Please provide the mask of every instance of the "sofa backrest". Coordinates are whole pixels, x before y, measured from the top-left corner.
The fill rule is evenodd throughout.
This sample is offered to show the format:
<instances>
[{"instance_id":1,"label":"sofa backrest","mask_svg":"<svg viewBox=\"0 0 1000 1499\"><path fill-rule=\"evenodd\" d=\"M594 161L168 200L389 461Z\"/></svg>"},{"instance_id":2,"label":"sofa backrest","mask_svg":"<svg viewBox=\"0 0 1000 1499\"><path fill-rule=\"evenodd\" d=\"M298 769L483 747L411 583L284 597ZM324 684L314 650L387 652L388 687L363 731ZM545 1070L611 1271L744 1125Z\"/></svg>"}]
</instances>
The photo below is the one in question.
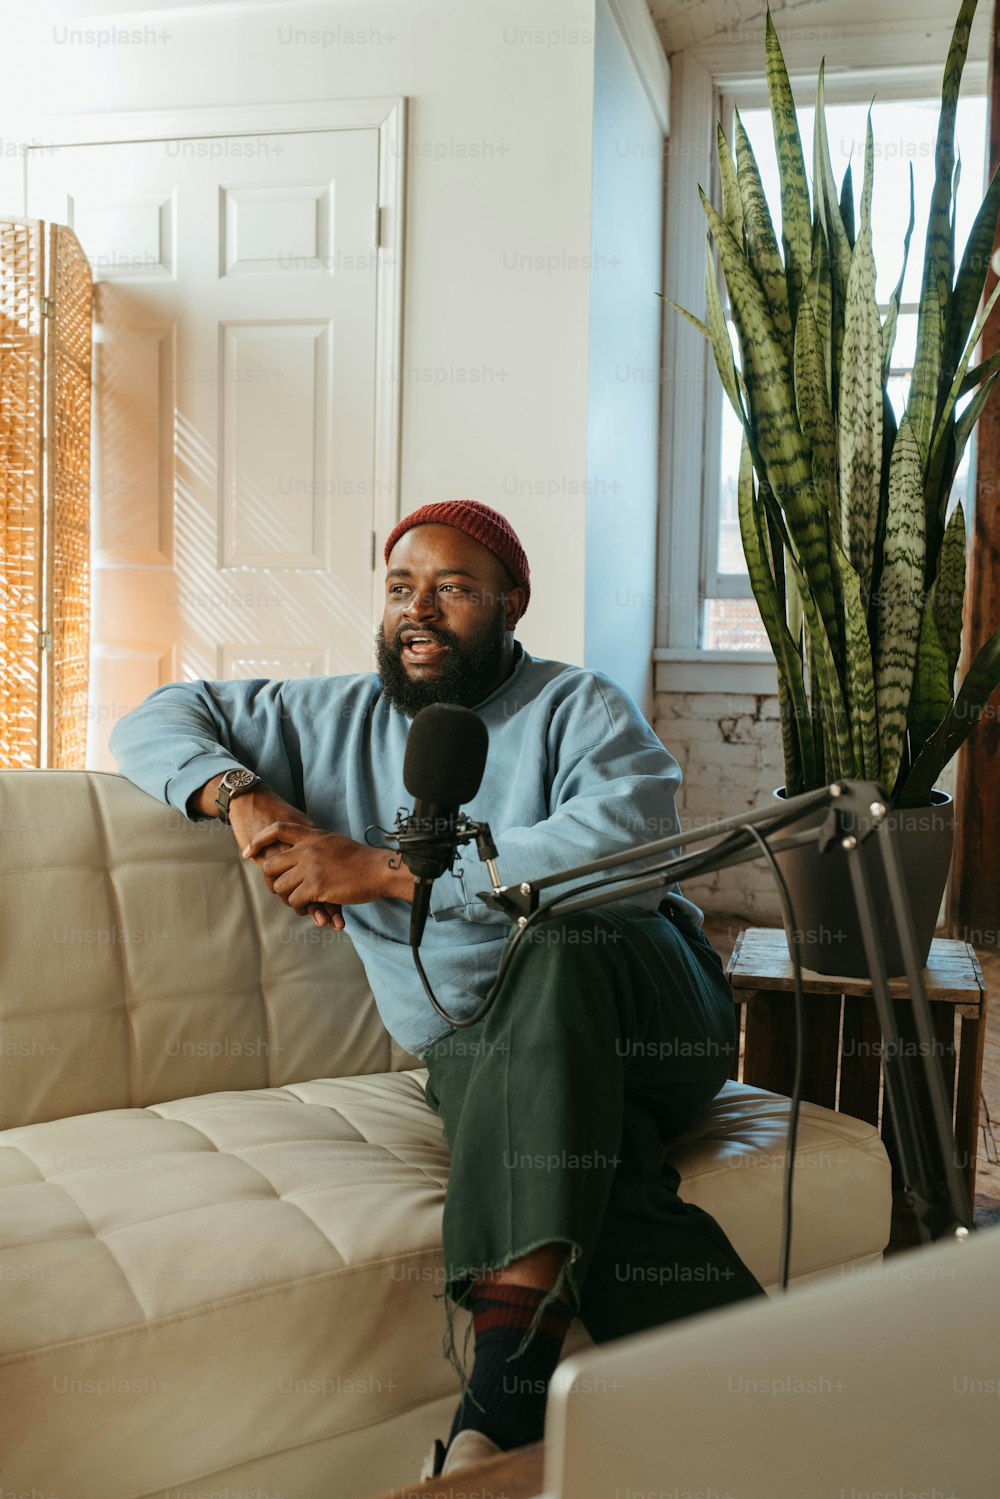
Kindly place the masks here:
<instances>
[{"instance_id":1,"label":"sofa backrest","mask_svg":"<svg viewBox=\"0 0 1000 1499\"><path fill-rule=\"evenodd\" d=\"M85 771L7 770L0 777L0 1128L106 1109L135 1107L203 1093L273 1086L320 1077L378 1072L419 1065L391 1040L379 1018L362 965L349 939L294 914L267 890L259 870L241 858L232 832L215 821L194 823L116 774Z\"/></svg>"}]
</instances>

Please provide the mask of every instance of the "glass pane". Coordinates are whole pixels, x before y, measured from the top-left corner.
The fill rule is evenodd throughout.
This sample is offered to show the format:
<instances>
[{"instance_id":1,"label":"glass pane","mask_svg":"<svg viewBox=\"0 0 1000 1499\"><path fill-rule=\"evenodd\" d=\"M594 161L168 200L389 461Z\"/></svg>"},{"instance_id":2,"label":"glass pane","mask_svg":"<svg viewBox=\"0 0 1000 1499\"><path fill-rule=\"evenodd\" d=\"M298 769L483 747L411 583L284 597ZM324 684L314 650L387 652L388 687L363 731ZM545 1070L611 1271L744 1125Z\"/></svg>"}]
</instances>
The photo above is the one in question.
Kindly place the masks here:
<instances>
[{"instance_id":1,"label":"glass pane","mask_svg":"<svg viewBox=\"0 0 1000 1499\"><path fill-rule=\"evenodd\" d=\"M911 379L910 374L902 375L890 374L887 384L888 393L898 424L904 414L909 394Z\"/></svg>"},{"instance_id":2,"label":"glass pane","mask_svg":"<svg viewBox=\"0 0 1000 1499\"><path fill-rule=\"evenodd\" d=\"M969 492L970 467L975 448L978 429L974 429L973 434L966 446L950 495L946 515L946 519L955 507L961 501L968 527L970 513ZM956 403L956 415L960 415L973 397L969 395Z\"/></svg>"},{"instance_id":3,"label":"glass pane","mask_svg":"<svg viewBox=\"0 0 1000 1499\"><path fill-rule=\"evenodd\" d=\"M892 354L892 369L911 373L915 358L918 317L916 313L901 313L898 318L896 334Z\"/></svg>"},{"instance_id":4,"label":"glass pane","mask_svg":"<svg viewBox=\"0 0 1000 1499\"><path fill-rule=\"evenodd\" d=\"M702 647L709 650L769 650L770 646L755 600L712 599L704 601Z\"/></svg>"},{"instance_id":5,"label":"glass pane","mask_svg":"<svg viewBox=\"0 0 1000 1499\"><path fill-rule=\"evenodd\" d=\"M939 99L876 102L871 108L874 142L873 239L878 277L876 292L879 303L886 303L894 290L902 264L902 239L909 215L909 166L913 166L916 215L902 298L903 302L919 302L925 243L925 230L934 178L934 155ZM957 154L962 159L956 223L956 257L960 257L984 192L987 99L983 95L960 99L956 127ZM827 105L827 131L835 180L840 189L847 167L851 167L856 216L860 211L868 105ZM740 113L760 169L780 245L781 229L780 190L769 110L753 109ZM807 170L811 182L814 108L798 110Z\"/></svg>"}]
</instances>

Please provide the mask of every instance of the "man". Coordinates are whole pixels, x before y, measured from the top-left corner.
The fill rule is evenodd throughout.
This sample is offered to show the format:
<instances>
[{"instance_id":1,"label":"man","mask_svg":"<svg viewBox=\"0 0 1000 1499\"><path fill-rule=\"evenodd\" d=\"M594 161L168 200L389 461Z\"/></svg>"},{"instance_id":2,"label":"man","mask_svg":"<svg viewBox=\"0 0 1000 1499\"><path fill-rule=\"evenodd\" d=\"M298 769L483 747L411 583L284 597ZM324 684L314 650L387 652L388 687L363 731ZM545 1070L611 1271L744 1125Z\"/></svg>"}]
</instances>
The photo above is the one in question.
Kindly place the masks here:
<instances>
[{"instance_id":1,"label":"man","mask_svg":"<svg viewBox=\"0 0 1000 1499\"><path fill-rule=\"evenodd\" d=\"M366 828L391 826L404 794L401 767L412 716L426 704L443 701L476 708L490 732L489 758L479 794L465 810L491 823L503 878L541 876L679 830L674 798L681 771L627 695L601 674L530 657L513 636L531 595L528 559L506 518L482 504L459 500L425 506L399 523L386 541L386 601L377 644L378 673L326 678L175 683L159 689L115 727L110 743L122 774L193 818L227 814L245 857L256 862L270 891L299 913L348 932L357 946L387 1029L428 1066L427 1103L440 1114L452 1161L444 1214L448 1348L464 1386L447 1445L436 1443L425 1477L541 1437L547 1387L573 1314L599 1343L763 1291L711 1216L679 1200L679 1175L663 1162L663 1143L711 1100L729 1075L736 1031L732 999L720 959L700 930L702 913L673 886L540 928L520 945L493 1008L470 1028L448 1028L424 996L407 942L413 878L392 852L366 844ZM486 880L477 862L436 881L421 953L435 994L451 1016L473 1015L492 985L511 924L474 897ZM452 1304L469 1308L476 1342L468 1381L450 1339Z\"/></svg>"}]
</instances>

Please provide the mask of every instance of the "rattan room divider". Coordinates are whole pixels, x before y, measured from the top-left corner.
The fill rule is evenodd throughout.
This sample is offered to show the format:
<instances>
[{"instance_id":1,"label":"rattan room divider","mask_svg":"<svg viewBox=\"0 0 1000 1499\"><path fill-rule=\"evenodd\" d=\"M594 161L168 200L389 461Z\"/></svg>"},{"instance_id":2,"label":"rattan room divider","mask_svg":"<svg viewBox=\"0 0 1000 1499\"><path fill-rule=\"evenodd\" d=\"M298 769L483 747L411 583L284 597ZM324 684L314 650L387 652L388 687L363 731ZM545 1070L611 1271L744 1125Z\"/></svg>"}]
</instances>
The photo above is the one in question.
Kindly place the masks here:
<instances>
[{"instance_id":1,"label":"rattan room divider","mask_svg":"<svg viewBox=\"0 0 1000 1499\"><path fill-rule=\"evenodd\" d=\"M77 768L85 764L90 622L90 455L93 280L85 254L71 229L35 220L0 217L0 767Z\"/></svg>"}]
</instances>

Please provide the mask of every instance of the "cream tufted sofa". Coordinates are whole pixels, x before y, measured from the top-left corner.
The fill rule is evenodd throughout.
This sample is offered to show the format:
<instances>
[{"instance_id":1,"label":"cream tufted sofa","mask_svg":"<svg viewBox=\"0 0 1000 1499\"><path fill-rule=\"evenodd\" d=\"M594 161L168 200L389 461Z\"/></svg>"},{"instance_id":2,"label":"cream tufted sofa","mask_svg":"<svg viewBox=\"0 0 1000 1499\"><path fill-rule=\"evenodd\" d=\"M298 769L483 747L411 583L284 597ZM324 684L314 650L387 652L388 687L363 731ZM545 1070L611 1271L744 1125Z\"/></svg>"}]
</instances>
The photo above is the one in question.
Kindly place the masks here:
<instances>
[{"instance_id":1,"label":"cream tufted sofa","mask_svg":"<svg viewBox=\"0 0 1000 1499\"><path fill-rule=\"evenodd\" d=\"M458 1390L442 1351L440 1220L449 1164L438 1118L423 1102L424 1071L392 1042L380 1023L359 961L347 940L290 914L240 858L232 834L217 824L193 824L112 773L7 770L0 784L0 1489L70 1499L180 1499L204 1493L291 1499L355 1499L412 1479L432 1437L445 1434ZM730 1082L704 1117L669 1145L687 1195L717 1216L759 1279L770 1287L777 1278L786 1100ZM800 1125L793 1268L798 1281L879 1259L890 1229L890 1166L872 1126L805 1104ZM566 1351L589 1341L576 1323Z\"/></svg>"}]
</instances>

